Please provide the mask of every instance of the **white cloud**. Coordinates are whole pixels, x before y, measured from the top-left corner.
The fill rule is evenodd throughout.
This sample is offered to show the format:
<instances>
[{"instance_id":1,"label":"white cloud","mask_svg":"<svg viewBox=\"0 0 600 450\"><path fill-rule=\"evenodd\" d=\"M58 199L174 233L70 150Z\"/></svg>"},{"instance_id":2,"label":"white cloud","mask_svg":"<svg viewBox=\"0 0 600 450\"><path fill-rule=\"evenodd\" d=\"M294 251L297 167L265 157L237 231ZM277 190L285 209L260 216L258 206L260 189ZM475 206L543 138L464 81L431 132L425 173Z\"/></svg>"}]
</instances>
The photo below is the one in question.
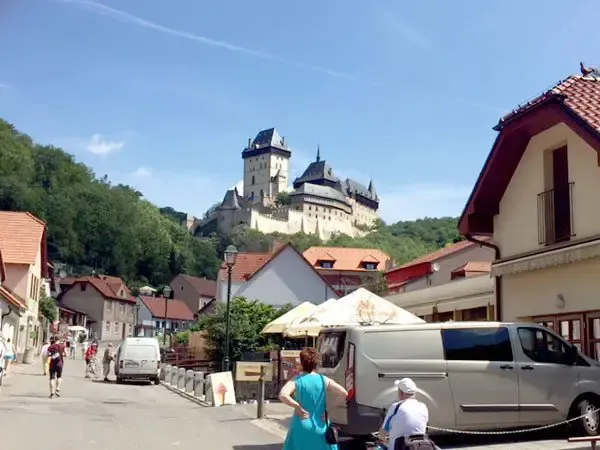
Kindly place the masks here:
<instances>
[{"instance_id":1,"label":"white cloud","mask_svg":"<svg viewBox=\"0 0 600 450\"><path fill-rule=\"evenodd\" d=\"M143 167L139 167L133 172L133 176L137 178L144 178L151 177L153 172L149 168L145 167L141 166Z\"/></svg>"},{"instance_id":2,"label":"white cloud","mask_svg":"<svg viewBox=\"0 0 600 450\"><path fill-rule=\"evenodd\" d=\"M120 141L107 139L107 138L100 134L95 134L84 144L84 148L89 152L98 155L107 155L113 152L121 150L125 145L127 141Z\"/></svg>"},{"instance_id":3,"label":"white cloud","mask_svg":"<svg viewBox=\"0 0 600 450\"><path fill-rule=\"evenodd\" d=\"M399 220L414 220L419 218L428 217L458 216L462 211L473 187L467 186L424 184L422 185L411 185L401 186L393 190L382 189L380 193L380 214L383 220L389 223L393 223Z\"/></svg>"},{"instance_id":4,"label":"white cloud","mask_svg":"<svg viewBox=\"0 0 600 450\"><path fill-rule=\"evenodd\" d=\"M4 89L7 90L12 89L12 86L6 83L0 82L0 89Z\"/></svg>"}]
</instances>

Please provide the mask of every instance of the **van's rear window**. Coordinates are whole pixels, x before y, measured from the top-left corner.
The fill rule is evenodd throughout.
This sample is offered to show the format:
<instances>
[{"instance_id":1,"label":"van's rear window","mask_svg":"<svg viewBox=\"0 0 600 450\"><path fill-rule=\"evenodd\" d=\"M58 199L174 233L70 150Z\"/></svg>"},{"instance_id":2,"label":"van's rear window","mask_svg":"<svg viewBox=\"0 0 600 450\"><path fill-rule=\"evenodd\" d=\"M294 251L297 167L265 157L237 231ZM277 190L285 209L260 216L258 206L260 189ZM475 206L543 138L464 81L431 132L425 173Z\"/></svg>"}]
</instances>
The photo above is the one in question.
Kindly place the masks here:
<instances>
[{"instance_id":1,"label":"van's rear window","mask_svg":"<svg viewBox=\"0 0 600 450\"><path fill-rule=\"evenodd\" d=\"M338 365L344 354L345 342L345 332L325 332L320 334L317 349L320 355L321 361L321 366L324 368L334 368Z\"/></svg>"},{"instance_id":2,"label":"van's rear window","mask_svg":"<svg viewBox=\"0 0 600 450\"><path fill-rule=\"evenodd\" d=\"M157 359L156 348L157 347L151 346L141 345L143 346L136 346L126 347L125 352L122 358L131 359Z\"/></svg>"}]
</instances>

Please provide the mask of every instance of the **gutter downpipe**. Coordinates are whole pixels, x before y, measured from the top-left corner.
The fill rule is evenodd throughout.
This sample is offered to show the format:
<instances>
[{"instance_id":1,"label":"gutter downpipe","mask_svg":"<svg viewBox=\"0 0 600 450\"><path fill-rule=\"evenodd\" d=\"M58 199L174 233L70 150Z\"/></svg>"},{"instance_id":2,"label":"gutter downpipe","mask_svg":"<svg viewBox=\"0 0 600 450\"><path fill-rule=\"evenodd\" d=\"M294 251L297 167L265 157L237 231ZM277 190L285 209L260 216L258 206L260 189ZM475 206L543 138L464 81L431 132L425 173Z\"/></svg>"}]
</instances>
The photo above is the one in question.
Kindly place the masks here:
<instances>
[{"instance_id":1,"label":"gutter downpipe","mask_svg":"<svg viewBox=\"0 0 600 450\"><path fill-rule=\"evenodd\" d=\"M495 276L495 317L496 321L502 321L502 276ZM486 241L479 240L475 238L470 234L465 234L465 239L477 245L489 248L494 250L495 254L495 260L499 260L501 257L500 248L496 245Z\"/></svg>"}]
</instances>

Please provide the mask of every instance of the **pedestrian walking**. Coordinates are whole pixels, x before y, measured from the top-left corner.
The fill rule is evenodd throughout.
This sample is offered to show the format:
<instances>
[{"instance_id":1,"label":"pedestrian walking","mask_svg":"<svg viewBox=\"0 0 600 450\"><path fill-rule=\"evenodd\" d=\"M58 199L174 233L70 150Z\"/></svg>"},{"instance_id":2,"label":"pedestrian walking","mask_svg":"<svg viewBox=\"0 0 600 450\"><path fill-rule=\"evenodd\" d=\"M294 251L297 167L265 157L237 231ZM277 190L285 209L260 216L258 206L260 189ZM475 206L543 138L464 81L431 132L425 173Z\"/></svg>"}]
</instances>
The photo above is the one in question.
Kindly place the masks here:
<instances>
[{"instance_id":1,"label":"pedestrian walking","mask_svg":"<svg viewBox=\"0 0 600 450\"><path fill-rule=\"evenodd\" d=\"M64 360L66 356L66 347L64 343L58 342L54 336L50 338L50 345L48 349L49 375L50 398L60 397L60 392L62 381L62 375L64 364Z\"/></svg>"},{"instance_id":2,"label":"pedestrian walking","mask_svg":"<svg viewBox=\"0 0 600 450\"><path fill-rule=\"evenodd\" d=\"M92 364L95 358L96 358L98 347L96 343L92 343L90 347L86 350L84 357L86 364L85 378L90 378L90 374L92 371ZM98 375L94 373L94 377Z\"/></svg>"},{"instance_id":3,"label":"pedestrian walking","mask_svg":"<svg viewBox=\"0 0 600 450\"><path fill-rule=\"evenodd\" d=\"M12 363L16 358L16 355L14 346L12 343L10 338L5 340L4 348L5 346L4 353L4 358L5 362L4 367L4 375L7 376L10 372L10 367Z\"/></svg>"},{"instance_id":4,"label":"pedestrian walking","mask_svg":"<svg viewBox=\"0 0 600 450\"><path fill-rule=\"evenodd\" d=\"M426 433L429 419L429 414L427 406L416 399L417 387L414 381L410 377L395 381L395 385L398 390L399 401L392 404L388 410L382 426L379 432L379 439L391 450L409 450L413 448L426 449L439 449L428 437Z\"/></svg>"},{"instance_id":5,"label":"pedestrian walking","mask_svg":"<svg viewBox=\"0 0 600 450\"><path fill-rule=\"evenodd\" d=\"M302 368L302 373L286 383L281 390L279 397L283 403L294 408L295 412L290 425L284 445L282 450L337 450L338 446L332 434L332 430L327 413L327 393L332 394L334 398L345 400L348 394L345 388L334 381L316 372L318 364L318 352L313 348L309 347L302 350L300 354L300 360Z\"/></svg>"},{"instance_id":6,"label":"pedestrian walking","mask_svg":"<svg viewBox=\"0 0 600 450\"><path fill-rule=\"evenodd\" d=\"M41 350L40 356L41 358L42 365L43 375L47 375L49 370L48 349L50 345L50 344L49 340L46 340Z\"/></svg>"},{"instance_id":7,"label":"pedestrian walking","mask_svg":"<svg viewBox=\"0 0 600 450\"><path fill-rule=\"evenodd\" d=\"M110 374L111 364L115 357L114 347L112 343L109 343L107 348L104 353L103 358L103 367L104 381L109 381L108 375Z\"/></svg>"}]
</instances>

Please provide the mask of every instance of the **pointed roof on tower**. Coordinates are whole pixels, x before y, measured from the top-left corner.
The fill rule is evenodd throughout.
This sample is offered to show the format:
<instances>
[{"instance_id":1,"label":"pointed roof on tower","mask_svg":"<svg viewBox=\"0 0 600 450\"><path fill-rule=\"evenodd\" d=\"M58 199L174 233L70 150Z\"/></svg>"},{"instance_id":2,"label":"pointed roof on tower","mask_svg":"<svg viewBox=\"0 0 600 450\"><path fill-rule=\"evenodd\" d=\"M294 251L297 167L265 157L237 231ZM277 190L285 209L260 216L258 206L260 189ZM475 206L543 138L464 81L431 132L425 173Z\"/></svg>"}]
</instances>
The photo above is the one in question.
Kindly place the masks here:
<instances>
[{"instance_id":1,"label":"pointed roof on tower","mask_svg":"<svg viewBox=\"0 0 600 450\"><path fill-rule=\"evenodd\" d=\"M242 155L243 159L269 153L274 153L282 155L282 156L291 157L291 152L289 149L284 137L281 137L275 128L269 128L259 132L253 140L249 138L247 147L243 150Z\"/></svg>"}]
</instances>

